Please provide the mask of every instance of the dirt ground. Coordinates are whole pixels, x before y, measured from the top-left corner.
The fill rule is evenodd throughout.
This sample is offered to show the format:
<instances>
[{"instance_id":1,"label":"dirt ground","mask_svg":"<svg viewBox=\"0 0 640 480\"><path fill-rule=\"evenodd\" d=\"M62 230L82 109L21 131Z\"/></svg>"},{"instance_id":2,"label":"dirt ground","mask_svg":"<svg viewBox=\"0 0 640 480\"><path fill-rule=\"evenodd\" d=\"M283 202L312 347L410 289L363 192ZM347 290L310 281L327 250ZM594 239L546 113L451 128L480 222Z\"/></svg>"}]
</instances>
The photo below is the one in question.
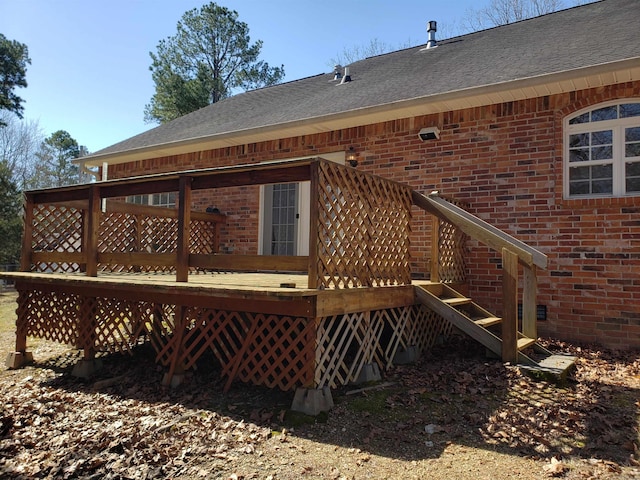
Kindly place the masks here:
<instances>
[{"instance_id":1,"label":"dirt ground","mask_svg":"<svg viewBox=\"0 0 640 480\"><path fill-rule=\"evenodd\" d=\"M88 382L75 379L69 373L80 352L40 340L28 341L36 362L19 370L0 369L0 478L35 478L130 479L161 478L192 479L528 479L554 478L581 479L640 479L640 352L620 353L548 341L549 348L578 355L577 368L563 386L535 380L498 361L485 359L483 350L459 336L423 356L416 365L392 368L378 384L346 388L332 392L336 406L327 414L314 418L290 412L292 394L236 383L227 394L221 393L224 383L217 368L204 360L177 390L160 387L163 370L153 363L153 351L141 345L131 357L104 356L104 369ZM16 292L0 290L0 356L13 350Z\"/></svg>"}]
</instances>

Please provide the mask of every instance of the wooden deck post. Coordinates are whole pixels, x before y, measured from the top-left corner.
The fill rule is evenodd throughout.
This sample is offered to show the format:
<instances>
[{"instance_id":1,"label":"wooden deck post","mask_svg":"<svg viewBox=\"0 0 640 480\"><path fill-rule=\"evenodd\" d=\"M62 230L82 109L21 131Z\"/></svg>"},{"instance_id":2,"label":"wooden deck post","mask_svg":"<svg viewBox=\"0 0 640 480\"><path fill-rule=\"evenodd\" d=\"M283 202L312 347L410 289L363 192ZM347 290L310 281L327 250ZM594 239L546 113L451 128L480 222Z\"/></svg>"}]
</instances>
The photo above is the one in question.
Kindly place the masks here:
<instances>
[{"instance_id":1,"label":"wooden deck post","mask_svg":"<svg viewBox=\"0 0 640 480\"><path fill-rule=\"evenodd\" d=\"M84 227L83 238L83 243L82 247L84 251L86 260L86 276L97 277L98 257L98 250L99 230L101 211L100 187L96 184L90 185L89 196L88 213L86 216L86 223Z\"/></svg>"},{"instance_id":2,"label":"wooden deck post","mask_svg":"<svg viewBox=\"0 0 640 480\"><path fill-rule=\"evenodd\" d=\"M502 252L503 311L502 332L502 361L507 362L516 363L517 359L517 350L518 330L517 326L518 318L517 311L518 303L517 299L518 291L518 255L503 247Z\"/></svg>"},{"instance_id":3,"label":"wooden deck post","mask_svg":"<svg viewBox=\"0 0 640 480\"><path fill-rule=\"evenodd\" d=\"M440 219L435 214L432 218L432 228L431 251L430 279L433 282L440 282L439 268L440 264L439 239Z\"/></svg>"},{"instance_id":4,"label":"wooden deck post","mask_svg":"<svg viewBox=\"0 0 640 480\"><path fill-rule=\"evenodd\" d=\"M24 230L22 239L21 258L21 265L20 267L21 271L27 272L31 271L32 244L33 238L34 203L32 195L27 193L24 199Z\"/></svg>"},{"instance_id":5,"label":"wooden deck post","mask_svg":"<svg viewBox=\"0 0 640 480\"><path fill-rule=\"evenodd\" d=\"M192 191L191 189L192 177L185 176L181 176L179 180L179 192L177 246L176 277L176 282L187 282L189 271L189 245L191 222L191 205Z\"/></svg>"},{"instance_id":6,"label":"wooden deck post","mask_svg":"<svg viewBox=\"0 0 640 480\"><path fill-rule=\"evenodd\" d=\"M525 337L537 339L537 283L536 266L532 264L529 268L527 265L524 269L524 274L522 318L522 331Z\"/></svg>"},{"instance_id":7,"label":"wooden deck post","mask_svg":"<svg viewBox=\"0 0 640 480\"><path fill-rule=\"evenodd\" d=\"M318 205L320 192L319 191L319 165L317 161L310 164L310 215L308 269L308 288L312 289L316 289L320 286L318 267L318 250L317 239L318 235L319 209Z\"/></svg>"}]
</instances>

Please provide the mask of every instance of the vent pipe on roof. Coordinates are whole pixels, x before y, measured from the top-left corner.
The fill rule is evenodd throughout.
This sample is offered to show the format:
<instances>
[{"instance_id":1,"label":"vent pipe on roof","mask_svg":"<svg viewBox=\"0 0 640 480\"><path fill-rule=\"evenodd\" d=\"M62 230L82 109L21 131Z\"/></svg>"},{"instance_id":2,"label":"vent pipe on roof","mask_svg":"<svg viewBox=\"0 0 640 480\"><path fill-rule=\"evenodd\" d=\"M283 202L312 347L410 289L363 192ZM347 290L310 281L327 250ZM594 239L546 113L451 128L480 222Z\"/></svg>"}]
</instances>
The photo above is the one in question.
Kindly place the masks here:
<instances>
[{"instance_id":1,"label":"vent pipe on roof","mask_svg":"<svg viewBox=\"0 0 640 480\"><path fill-rule=\"evenodd\" d=\"M334 76L333 80L339 80L343 77L340 71L341 67L342 69L341 65L338 64L334 66Z\"/></svg>"},{"instance_id":2,"label":"vent pipe on roof","mask_svg":"<svg viewBox=\"0 0 640 480\"><path fill-rule=\"evenodd\" d=\"M341 84L351 82L351 78L349 70L349 67L344 67L344 75L340 83Z\"/></svg>"},{"instance_id":3,"label":"vent pipe on roof","mask_svg":"<svg viewBox=\"0 0 640 480\"><path fill-rule=\"evenodd\" d=\"M428 49L437 47L437 42L435 36L437 29L437 22L435 21L429 21L427 30L428 34L428 41L426 47Z\"/></svg>"}]
</instances>

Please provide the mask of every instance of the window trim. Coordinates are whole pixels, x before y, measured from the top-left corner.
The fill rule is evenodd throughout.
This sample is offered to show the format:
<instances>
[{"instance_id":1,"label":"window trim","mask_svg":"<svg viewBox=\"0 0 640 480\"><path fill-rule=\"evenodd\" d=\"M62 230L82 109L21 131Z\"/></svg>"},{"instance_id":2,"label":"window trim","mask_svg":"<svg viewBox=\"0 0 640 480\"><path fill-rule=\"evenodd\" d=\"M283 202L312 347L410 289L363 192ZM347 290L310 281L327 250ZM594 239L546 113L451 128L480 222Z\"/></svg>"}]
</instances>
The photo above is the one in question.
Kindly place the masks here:
<instances>
[{"instance_id":1,"label":"window trim","mask_svg":"<svg viewBox=\"0 0 640 480\"><path fill-rule=\"evenodd\" d=\"M640 104L640 98L622 98L591 105L567 115L563 120L563 199L568 200L582 200L598 198L623 198L640 196L640 192L627 193L626 188L625 163L626 165L624 129L630 126L640 126L640 116L636 116L576 124L570 125L570 120L589 112L615 105L626 104ZM570 195L570 181L569 174L571 165L570 158L570 138L571 134L596 132L601 130L612 130L612 141L613 157L611 161L613 172L613 180L612 193L600 194ZM603 161L599 163L588 163L588 165L603 165L609 162Z\"/></svg>"}]
</instances>

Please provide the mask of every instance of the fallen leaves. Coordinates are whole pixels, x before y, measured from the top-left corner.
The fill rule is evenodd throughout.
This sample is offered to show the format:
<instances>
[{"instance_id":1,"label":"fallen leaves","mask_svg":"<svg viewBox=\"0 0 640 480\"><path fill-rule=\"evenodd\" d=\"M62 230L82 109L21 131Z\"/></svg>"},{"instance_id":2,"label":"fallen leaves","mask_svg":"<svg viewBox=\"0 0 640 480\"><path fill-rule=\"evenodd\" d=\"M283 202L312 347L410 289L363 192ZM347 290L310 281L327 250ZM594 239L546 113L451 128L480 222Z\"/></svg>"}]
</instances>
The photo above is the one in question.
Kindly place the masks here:
<instances>
[{"instance_id":1,"label":"fallen leaves","mask_svg":"<svg viewBox=\"0 0 640 480\"><path fill-rule=\"evenodd\" d=\"M385 388L365 388L342 395L326 424L318 423L290 430L281 402L274 407L263 397L278 394L246 386L242 394L223 396L216 391L217 386L194 375L192 384L173 391L162 390L152 364L137 371L130 365L90 384L84 384L45 366L4 373L0 399L0 476L11 478L108 478L139 479L176 477L187 478L319 478L348 479L366 472L374 479L380 468L395 472L397 458L408 458L417 463L447 461L452 444L478 446L485 451L498 451L540 459L531 477L600 478L621 478L640 462L638 423L640 363L635 359L584 349L571 383L563 387L536 381L497 361L459 355L465 348L428 353L418 365L392 368ZM305 437L333 448L329 454L314 460L311 444L300 442ZM378 409L349 410L349 405L362 399L376 403ZM472 462L470 454L459 449L451 462ZM581 476L575 473L580 466L585 473ZM432 478L448 478L435 472Z\"/></svg>"}]
</instances>

